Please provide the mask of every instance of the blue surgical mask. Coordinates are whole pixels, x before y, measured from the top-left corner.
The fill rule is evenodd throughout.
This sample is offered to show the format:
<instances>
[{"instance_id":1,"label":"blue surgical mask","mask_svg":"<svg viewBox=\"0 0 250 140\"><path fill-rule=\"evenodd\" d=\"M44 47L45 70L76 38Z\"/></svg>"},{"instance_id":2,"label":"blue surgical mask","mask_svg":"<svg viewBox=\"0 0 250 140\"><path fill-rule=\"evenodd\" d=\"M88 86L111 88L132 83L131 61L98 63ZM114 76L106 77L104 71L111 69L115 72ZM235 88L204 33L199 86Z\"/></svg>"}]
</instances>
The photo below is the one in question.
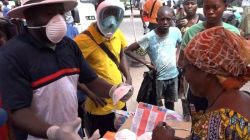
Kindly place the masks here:
<instances>
[{"instance_id":1,"label":"blue surgical mask","mask_svg":"<svg viewBox=\"0 0 250 140\"><path fill-rule=\"evenodd\" d=\"M103 35L110 38L111 36L112 38L112 36L119 26L119 22L116 20L115 16L111 15L112 16L108 16L103 19L104 20L99 23L101 23L99 29L102 33Z\"/></svg>"}]
</instances>

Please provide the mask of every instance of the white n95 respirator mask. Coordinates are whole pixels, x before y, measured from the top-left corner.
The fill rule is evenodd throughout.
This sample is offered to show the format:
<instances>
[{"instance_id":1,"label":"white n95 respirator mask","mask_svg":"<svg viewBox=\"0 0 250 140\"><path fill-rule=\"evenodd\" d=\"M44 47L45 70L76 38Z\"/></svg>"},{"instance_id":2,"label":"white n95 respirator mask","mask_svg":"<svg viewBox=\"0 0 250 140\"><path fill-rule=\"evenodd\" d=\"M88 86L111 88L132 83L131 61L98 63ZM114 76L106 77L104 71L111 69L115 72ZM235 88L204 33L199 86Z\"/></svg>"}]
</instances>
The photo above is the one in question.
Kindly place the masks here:
<instances>
[{"instance_id":1,"label":"white n95 respirator mask","mask_svg":"<svg viewBox=\"0 0 250 140\"><path fill-rule=\"evenodd\" d=\"M61 41L64 36L66 35L67 29L66 23L64 17L62 15L58 14L51 18L47 24L48 25L42 26L36 26L30 27L32 26L26 26L30 29L33 29L46 28L46 35L49 40L53 43L57 43Z\"/></svg>"}]
</instances>

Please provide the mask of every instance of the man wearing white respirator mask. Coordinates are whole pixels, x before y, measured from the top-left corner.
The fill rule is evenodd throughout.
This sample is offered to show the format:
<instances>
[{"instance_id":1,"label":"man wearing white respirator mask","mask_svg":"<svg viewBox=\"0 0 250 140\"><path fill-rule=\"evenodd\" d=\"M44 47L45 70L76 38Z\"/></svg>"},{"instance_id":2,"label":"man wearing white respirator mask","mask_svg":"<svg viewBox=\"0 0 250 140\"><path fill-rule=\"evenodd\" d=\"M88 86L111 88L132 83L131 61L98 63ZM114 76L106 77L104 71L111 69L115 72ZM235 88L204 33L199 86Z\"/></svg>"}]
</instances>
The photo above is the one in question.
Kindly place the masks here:
<instances>
[{"instance_id":1,"label":"man wearing white respirator mask","mask_svg":"<svg viewBox=\"0 0 250 140\"><path fill-rule=\"evenodd\" d=\"M6 67L0 67L0 89L5 109L8 110L12 126L16 128L13 132L17 140L40 140L44 139L55 140L83 140L77 133L77 128L79 128L81 120L77 116L77 99L76 92L78 83L83 83L97 95L105 98L113 97L117 87L110 84L99 78L84 59L76 43L72 40L65 36L66 30L66 24L62 14L74 8L77 4L76 0L21 0L21 6L11 10L7 15L13 18L21 18L26 19L28 30L8 41L0 52L0 64ZM23 130L25 133L18 135L19 130ZM126 100L127 97L122 99Z\"/></svg>"},{"instance_id":2,"label":"man wearing white respirator mask","mask_svg":"<svg viewBox=\"0 0 250 140\"><path fill-rule=\"evenodd\" d=\"M109 83L117 85L123 83L123 75L125 78L124 84L128 85L128 86L132 84L132 80L124 51L125 47L127 46L127 42L124 35L119 28L124 16L124 5L118 0L105 0L98 5L97 10L97 22L92 23L87 29L80 34L75 37L74 39L80 48L85 58L89 63L91 67L95 70L97 74ZM102 137L107 131L116 131L114 124L115 114L111 111L115 109L120 110L122 109L125 110L126 108L125 102L120 102L116 103L115 99L105 99L107 105L103 106L95 106L94 101L88 98L85 103L85 109L86 113L85 117L85 128L88 135L92 135L95 130L99 128Z\"/></svg>"}]
</instances>

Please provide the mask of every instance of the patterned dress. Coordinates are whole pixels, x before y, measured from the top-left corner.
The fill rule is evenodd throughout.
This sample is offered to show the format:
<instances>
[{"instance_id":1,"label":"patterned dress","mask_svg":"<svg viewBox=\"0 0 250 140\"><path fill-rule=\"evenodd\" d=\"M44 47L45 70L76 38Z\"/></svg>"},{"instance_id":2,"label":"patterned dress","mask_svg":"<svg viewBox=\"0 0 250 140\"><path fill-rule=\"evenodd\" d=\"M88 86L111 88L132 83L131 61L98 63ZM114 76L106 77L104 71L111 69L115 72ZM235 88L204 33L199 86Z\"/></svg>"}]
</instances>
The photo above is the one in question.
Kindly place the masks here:
<instances>
[{"instance_id":1,"label":"patterned dress","mask_svg":"<svg viewBox=\"0 0 250 140\"><path fill-rule=\"evenodd\" d=\"M190 138L193 140L222 140L250 140L250 122L240 114L230 109L222 109L224 108L211 112L203 114L196 114L197 120L199 117L199 121L194 122L192 128L192 133Z\"/></svg>"}]
</instances>

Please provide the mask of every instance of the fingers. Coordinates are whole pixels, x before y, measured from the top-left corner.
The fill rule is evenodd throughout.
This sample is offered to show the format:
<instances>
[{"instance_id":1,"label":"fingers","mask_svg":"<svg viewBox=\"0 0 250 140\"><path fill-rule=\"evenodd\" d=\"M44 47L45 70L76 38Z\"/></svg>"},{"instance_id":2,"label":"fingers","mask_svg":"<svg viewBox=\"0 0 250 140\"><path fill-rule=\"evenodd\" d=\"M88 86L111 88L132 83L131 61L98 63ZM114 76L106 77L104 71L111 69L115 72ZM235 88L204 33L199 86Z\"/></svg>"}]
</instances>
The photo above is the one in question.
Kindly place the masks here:
<instances>
[{"instance_id":1,"label":"fingers","mask_svg":"<svg viewBox=\"0 0 250 140\"><path fill-rule=\"evenodd\" d=\"M159 122L157 126L159 126L163 127L167 126L166 122L161 122L163 121Z\"/></svg>"},{"instance_id":2,"label":"fingers","mask_svg":"<svg viewBox=\"0 0 250 140\"><path fill-rule=\"evenodd\" d=\"M178 20L177 23L179 25L184 26L188 23L187 19L181 19L183 20Z\"/></svg>"},{"instance_id":3,"label":"fingers","mask_svg":"<svg viewBox=\"0 0 250 140\"><path fill-rule=\"evenodd\" d=\"M130 99L133 94L133 88L120 100L124 102L125 102Z\"/></svg>"},{"instance_id":4,"label":"fingers","mask_svg":"<svg viewBox=\"0 0 250 140\"><path fill-rule=\"evenodd\" d=\"M74 129L72 130L75 130L80 127L81 121L81 120L78 116L78 118L68 125L72 125L70 126Z\"/></svg>"},{"instance_id":5,"label":"fingers","mask_svg":"<svg viewBox=\"0 0 250 140\"><path fill-rule=\"evenodd\" d=\"M98 106L103 107L108 103L104 100L104 99L100 97L96 97L93 101L94 101L96 107L100 107Z\"/></svg>"}]
</instances>

